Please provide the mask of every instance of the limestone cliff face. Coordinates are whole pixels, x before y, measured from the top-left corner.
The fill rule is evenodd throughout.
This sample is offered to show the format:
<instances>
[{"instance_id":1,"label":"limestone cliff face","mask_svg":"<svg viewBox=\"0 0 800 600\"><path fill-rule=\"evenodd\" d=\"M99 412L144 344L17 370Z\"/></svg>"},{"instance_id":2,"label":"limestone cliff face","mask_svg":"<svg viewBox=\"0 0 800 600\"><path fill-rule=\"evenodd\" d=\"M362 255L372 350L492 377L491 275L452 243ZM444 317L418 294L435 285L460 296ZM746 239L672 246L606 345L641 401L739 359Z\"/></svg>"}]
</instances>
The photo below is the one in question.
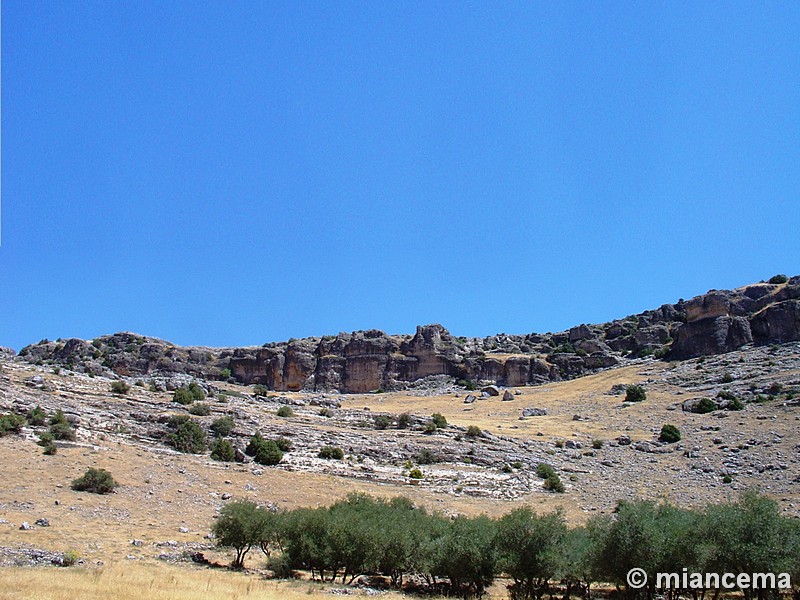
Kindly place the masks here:
<instances>
[{"instance_id":1,"label":"limestone cliff face","mask_svg":"<svg viewBox=\"0 0 800 600\"><path fill-rule=\"evenodd\" d=\"M139 375L153 373L184 373L207 379L232 378L243 384L261 384L273 390L335 390L351 393L397 388L426 377L445 375L460 379L518 386L572 378L651 353L676 359L727 352L749 344L772 344L800 340L800 276L781 284L757 284L730 291L711 290L708 294L600 325L582 324L560 333L516 335L500 334L483 338L453 337L441 324L419 326L414 335L389 335L377 329L242 348L180 347L157 339L124 332L87 341L76 339L41 342L23 349L19 356L31 362L51 363L95 374Z\"/></svg>"}]
</instances>

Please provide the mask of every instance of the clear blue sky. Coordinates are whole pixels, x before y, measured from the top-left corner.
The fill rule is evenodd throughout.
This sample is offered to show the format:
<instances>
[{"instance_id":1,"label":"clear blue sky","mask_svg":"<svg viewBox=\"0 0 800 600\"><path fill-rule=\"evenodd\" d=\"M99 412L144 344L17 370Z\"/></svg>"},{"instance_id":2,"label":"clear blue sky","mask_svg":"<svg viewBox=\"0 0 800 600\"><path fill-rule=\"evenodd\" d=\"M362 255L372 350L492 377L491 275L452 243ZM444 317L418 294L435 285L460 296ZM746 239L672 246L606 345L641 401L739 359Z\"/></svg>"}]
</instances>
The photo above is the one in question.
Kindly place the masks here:
<instances>
[{"instance_id":1,"label":"clear blue sky","mask_svg":"<svg viewBox=\"0 0 800 600\"><path fill-rule=\"evenodd\" d=\"M734 287L781 273L800 274L800 5L796 2L479 2L120 2L3 0L2 5L2 244L0 251L0 344L18 348L42 338L85 337L128 329L183 344L238 345L370 328L412 333L416 324L440 322L457 335L557 331L582 322L602 322L714 289Z\"/></svg>"}]
</instances>

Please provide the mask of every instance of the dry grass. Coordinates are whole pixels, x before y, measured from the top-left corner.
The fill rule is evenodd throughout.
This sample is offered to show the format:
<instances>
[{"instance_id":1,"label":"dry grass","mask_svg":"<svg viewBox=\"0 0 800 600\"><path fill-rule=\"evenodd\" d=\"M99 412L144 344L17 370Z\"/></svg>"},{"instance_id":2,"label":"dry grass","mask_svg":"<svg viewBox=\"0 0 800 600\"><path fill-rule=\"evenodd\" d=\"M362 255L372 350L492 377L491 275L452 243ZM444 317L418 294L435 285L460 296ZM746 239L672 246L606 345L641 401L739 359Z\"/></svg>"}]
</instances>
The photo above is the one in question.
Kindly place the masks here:
<instances>
[{"instance_id":1,"label":"dry grass","mask_svg":"<svg viewBox=\"0 0 800 600\"><path fill-rule=\"evenodd\" d=\"M53 600L173 600L232 600L236 599L283 600L295 600L312 597L330 597L328 590L336 585L302 582L272 581L258 578L250 574L219 570L180 567L162 564L117 563L107 567L93 569L79 568L7 568L0 570L0 599ZM400 594L388 593L380 597L390 600L402 598Z\"/></svg>"}]
</instances>

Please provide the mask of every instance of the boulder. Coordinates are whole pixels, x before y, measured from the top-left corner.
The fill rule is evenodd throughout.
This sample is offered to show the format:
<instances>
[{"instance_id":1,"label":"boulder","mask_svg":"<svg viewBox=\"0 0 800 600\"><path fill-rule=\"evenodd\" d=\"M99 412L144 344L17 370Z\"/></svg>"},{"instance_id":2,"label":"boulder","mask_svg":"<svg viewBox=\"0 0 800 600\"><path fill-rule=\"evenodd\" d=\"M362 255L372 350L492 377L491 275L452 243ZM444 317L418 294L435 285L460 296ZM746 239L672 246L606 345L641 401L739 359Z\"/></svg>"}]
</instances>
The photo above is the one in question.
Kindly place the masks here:
<instances>
[{"instance_id":1,"label":"boulder","mask_svg":"<svg viewBox=\"0 0 800 600\"><path fill-rule=\"evenodd\" d=\"M522 409L522 417L544 416L548 414L548 410L544 408L529 407Z\"/></svg>"},{"instance_id":2,"label":"boulder","mask_svg":"<svg viewBox=\"0 0 800 600\"><path fill-rule=\"evenodd\" d=\"M508 390L505 390L503 394L502 400L505 401L513 401L514 399L514 394Z\"/></svg>"},{"instance_id":3,"label":"boulder","mask_svg":"<svg viewBox=\"0 0 800 600\"><path fill-rule=\"evenodd\" d=\"M499 396L500 392L497 386L493 385L488 385L490 386L486 386L481 389L482 393L484 393L490 396Z\"/></svg>"}]
</instances>

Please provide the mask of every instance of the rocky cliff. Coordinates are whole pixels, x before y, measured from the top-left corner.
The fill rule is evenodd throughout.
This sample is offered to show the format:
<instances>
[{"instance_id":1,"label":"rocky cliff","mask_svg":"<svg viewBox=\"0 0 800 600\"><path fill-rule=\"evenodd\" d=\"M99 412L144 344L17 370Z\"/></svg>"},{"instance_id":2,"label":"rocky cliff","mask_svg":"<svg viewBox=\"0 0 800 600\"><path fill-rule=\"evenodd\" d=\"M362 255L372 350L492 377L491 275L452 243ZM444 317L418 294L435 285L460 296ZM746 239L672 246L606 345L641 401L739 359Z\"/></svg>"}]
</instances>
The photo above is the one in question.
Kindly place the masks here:
<instances>
[{"instance_id":1,"label":"rocky cliff","mask_svg":"<svg viewBox=\"0 0 800 600\"><path fill-rule=\"evenodd\" d=\"M425 377L436 376L517 386L571 378L647 355L678 360L709 354L725 353L750 344L778 344L800 340L800 275L779 283L760 283L728 291L713 290L703 295L600 325L581 325L559 333L516 335L501 334L484 338L453 337L441 324L420 326L414 335L388 335L378 329L266 344L260 347L228 348L182 347L160 340L125 332L89 340L73 339L41 342L22 349L19 356L33 363L57 365L94 374L139 375L181 373L205 379L233 379L244 384L261 384L273 390L335 390L352 393L401 388Z\"/></svg>"}]
</instances>

